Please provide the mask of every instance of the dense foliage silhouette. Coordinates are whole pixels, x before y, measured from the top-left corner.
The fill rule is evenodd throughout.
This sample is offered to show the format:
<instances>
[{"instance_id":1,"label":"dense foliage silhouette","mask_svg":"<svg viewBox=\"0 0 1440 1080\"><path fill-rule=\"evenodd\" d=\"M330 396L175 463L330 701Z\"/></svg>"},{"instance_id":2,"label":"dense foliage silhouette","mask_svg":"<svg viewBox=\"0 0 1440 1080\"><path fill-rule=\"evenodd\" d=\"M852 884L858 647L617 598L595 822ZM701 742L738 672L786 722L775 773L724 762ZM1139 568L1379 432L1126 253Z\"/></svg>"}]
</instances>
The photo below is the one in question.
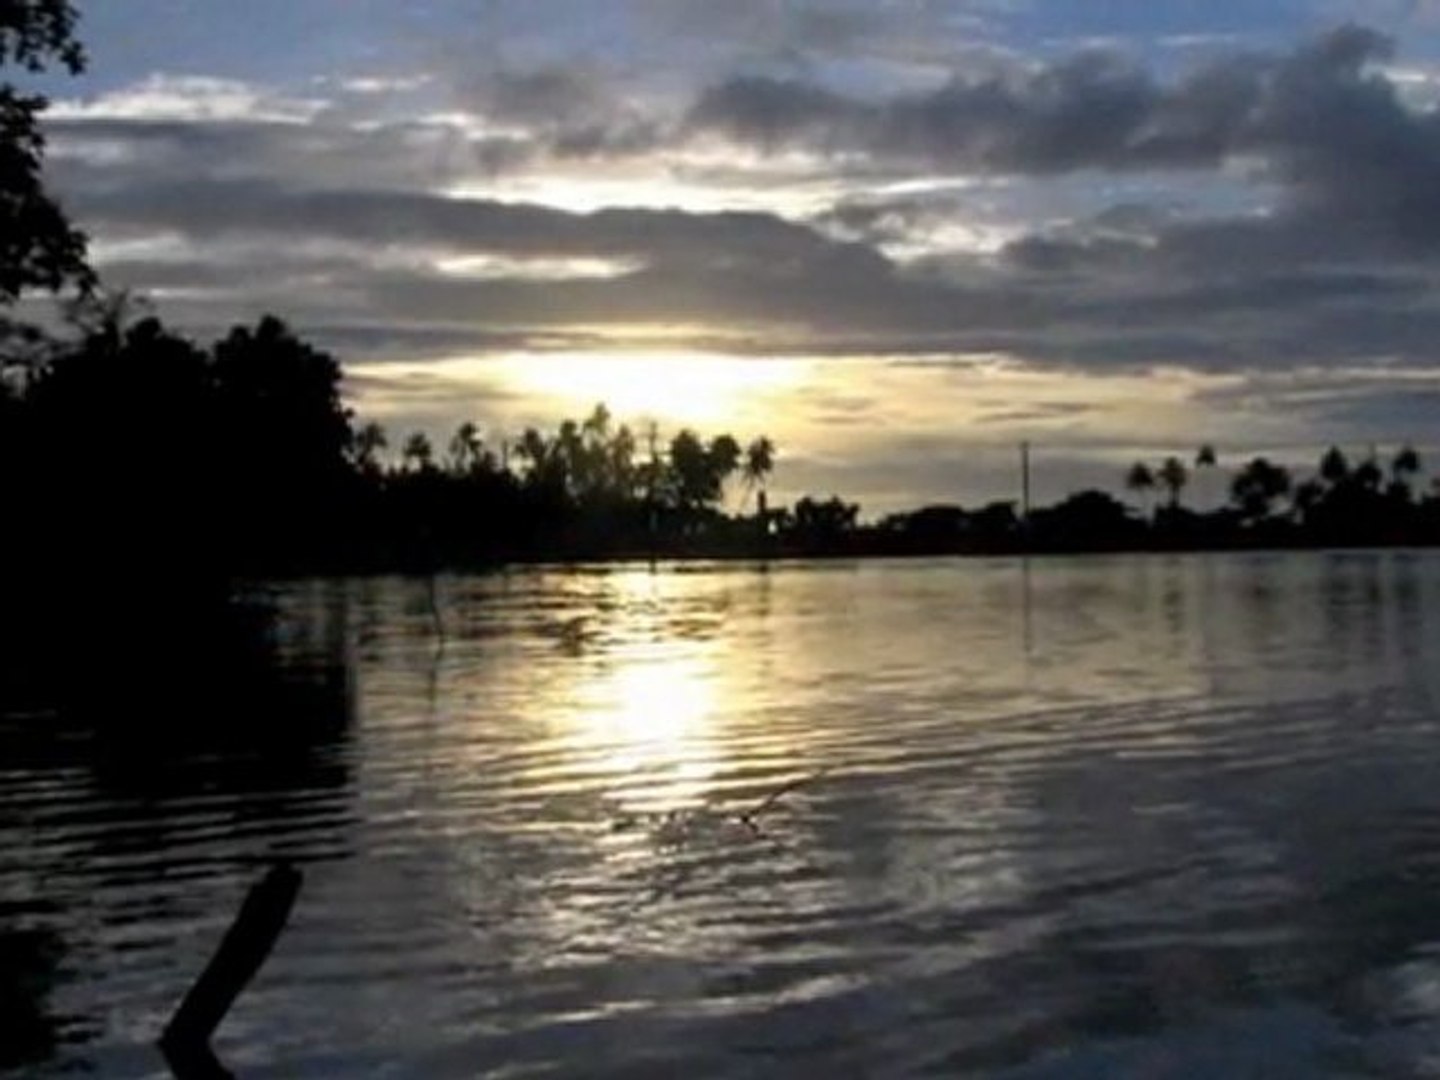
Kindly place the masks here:
<instances>
[{"instance_id":1,"label":"dense foliage silhouette","mask_svg":"<svg viewBox=\"0 0 1440 1080\"><path fill-rule=\"evenodd\" d=\"M47 619L64 624L85 603L95 636L118 631L162 590L176 618L205 608L243 576L477 567L525 559L930 553L1313 544L1433 543L1440 537L1436 499L1414 493L1422 463L1408 446L1384 466L1373 456L1353 466L1338 449L1326 453L1315 476L1294 484L1288 468L1259 456L1233 472L1227 505L1201 514L1185 506L1186 491L1212 489L1220 466L1214 446L1199 447L1192 470L1177 456L1134 464L1122 479L1144 504L1138 514L1104 491L1085 491L1022 516L1011 501L981 507L933 506L862 525L858 506L831 495L772 509L766 488L778 456L770 438L633 429L599 405L587 416L513 438L489 436L466 421L439 447L426 432L392 433L347 411L338 362L270 315L205 347L138 311L128 296L101 292L85 259L85 241L42 185L44 99L0 83L0 320L0 501L7 513L8 582L12 610L27 612L27 635L44 640ZM60 0L0 3L0 68L82 70L73 6ZM37 290L68 296L68 332L42 331L13 317L23 295Z\"/></svg>"},{"instance_id":2,"label":"dense foliage silhouette","mask_svg":"<svg viewBox=\"0 0 1440 1080\"><path fill-rule=\"evenodd\" d=\"M1083 491L1022 518L1011 501L980 507L932 506L862 525L859 506L832 496L772 509L765 488L779 456L773 441L682 429L663 436L653 424L638 433L599 404L587 416L510 437L486 436L474 422L461 423L439 451L423 431L396 437L374 422L357 422L343 402L341 364L270 315L203 348L149 316L127 322L115 303L101 297L72 311L73 334L8 379L0 399L0 453L16 464L3 479L13 549L31 584L59 581L183 581L189 596L222 589L237 576L481 567L507 561L661 557L1114 550L1151 548L1434 543L1440 536L1436 497L1416 494L1421 462L1412 447L1352 465L1338 449L1327 451L1312 477L1296 482L1289 468L1261 456L1240 464L1228 478L1229 503L1202 513L1184 505L1192 480L1204 490L1222 470L1209 446L1197 455L1194 475L1178 456L1132 466L1121 479L1144 503L1138 512L1104 491Z\"/></svg>"},{"instance_id":3,"label":"dense foliage silhouette","mask_svg":"<svg viewBox=\"0 0 1440 1080\"><path fill-rule=\"evenodd\" d=\"M71 225L60 206L45 189L42 180L44 141L38 120L48 103L43 95L23 92L9 81L0 84L0 337L25 336L28 329L8 317L7 307L27 290L41 289L55 292L70 285L88 289L95 278L85 259L85 236ZM58 66L75 75L84 69L85 56L73 32L78 15L70 4L59 0L11 0L0 5L0 69L17 66L33 74Z\"/></svg>"},{"instance_id":4,"label":"dense foliage silhouette","mask_svg":"<svg viewBox=\"0 0 1440 1080\"><path fill-rule=\"evenodd\" d=\"M733 435L678 430L663 443L653 426L640 438L601 404L581 420L565 420L552 432L528 429L512 442L487 443L475 423L461 423L440 454L420 431L394 441L377 423L357 423L342 402L340 365L271 316L235 329L205 349L148 316L127 323L124 306L102 296L72 309L73 335L11 370L0 399L0 450L10 462L26 462L4 480L19 561L45 578L123 574L152 581L181 574L191 583L250 575L435 568L531 558L575 558L741 549L790 525L809 537L854 527L857 511L804 502L791 514L769 512L763 487L774 466L775 445L762 435L745 450ZM732 480L756 493L755 513L731 518L718 509Z\"/></svg>"}]
</instances>

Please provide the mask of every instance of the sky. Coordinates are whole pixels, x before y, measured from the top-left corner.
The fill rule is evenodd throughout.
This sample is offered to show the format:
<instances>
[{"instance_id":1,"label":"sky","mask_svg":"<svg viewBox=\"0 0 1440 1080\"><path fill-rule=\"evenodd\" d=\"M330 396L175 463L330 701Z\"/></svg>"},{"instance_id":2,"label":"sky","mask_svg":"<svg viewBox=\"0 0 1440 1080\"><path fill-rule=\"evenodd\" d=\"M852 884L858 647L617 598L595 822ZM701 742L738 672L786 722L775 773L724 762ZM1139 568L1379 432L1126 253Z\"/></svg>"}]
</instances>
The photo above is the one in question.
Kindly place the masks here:
<instances>
[{"instance_id":1,"label":"sky","mask_svg":"<svg viewBox=\"0 0 1440 1080\"><path fill-rule=\"evenodd\" d=\"M441 444L462 419L477 422L492 444L606 401L619 418L777 441L776 495L841 493L874 514L929 502L979 503L1018 495L1017 444L1032 442L1036 499L1047 502L1083 485L1117 489L1126 465L1215 444L1224 463L1260 453L1307 470L1329 442L1361 454L1410 442L1440 465L1440 0L1108 0L247 0L79 0L90 68L80 79L48 78L49 182L91 240L92 259L109 285L134 290L170 322L206 337L270 311L344 361L349 404L393 433L426 430ZM1193 484L1197 502L1220 496L1213 477Z\"/></svg>"}]
</instances>

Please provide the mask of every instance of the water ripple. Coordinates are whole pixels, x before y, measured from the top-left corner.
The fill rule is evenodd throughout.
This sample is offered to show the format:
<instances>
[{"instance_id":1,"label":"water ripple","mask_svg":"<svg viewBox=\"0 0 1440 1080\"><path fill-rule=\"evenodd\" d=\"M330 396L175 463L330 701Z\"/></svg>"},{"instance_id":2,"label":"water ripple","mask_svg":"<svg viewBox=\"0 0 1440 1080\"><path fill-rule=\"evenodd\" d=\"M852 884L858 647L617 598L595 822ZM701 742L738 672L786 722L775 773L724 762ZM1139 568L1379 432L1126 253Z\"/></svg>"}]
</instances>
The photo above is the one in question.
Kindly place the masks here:
<instances>
[{"instance_id":1,"label":"water ripple","mask_svg":"<svg viewBox=\"0 0 1440 1080\"><path fill-rule=\"evenodd\" d=\"M1016 1075L1424 1075L1435 1059L1440 945L1440 824L1436 605L1440 559L1382 555L878 563L873 565L537 570L436 582L445 635L437 638L423 581L272 585L288 676L254 705L274 714L263 728L168 729L156 752L63 723L0 716L0 958L12 955L38 997L39 1076L85 1065L111 1077L164 1075L149 1044L261 866L281 855L308 866L302 903L274 958L222 1029L221 1053L240 1076L705 1075Z\"/></svg>"}]
</instances>

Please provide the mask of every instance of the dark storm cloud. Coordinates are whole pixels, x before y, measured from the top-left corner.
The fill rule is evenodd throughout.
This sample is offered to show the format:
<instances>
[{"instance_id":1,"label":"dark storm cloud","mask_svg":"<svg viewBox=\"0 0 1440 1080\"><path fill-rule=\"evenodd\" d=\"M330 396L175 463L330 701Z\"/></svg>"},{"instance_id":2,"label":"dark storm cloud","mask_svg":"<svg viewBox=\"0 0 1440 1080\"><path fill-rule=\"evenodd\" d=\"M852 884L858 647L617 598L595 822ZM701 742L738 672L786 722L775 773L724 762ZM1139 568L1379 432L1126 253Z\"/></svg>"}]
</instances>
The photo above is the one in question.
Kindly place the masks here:
<instances>
[{"instance_id":1,"label":"dark storm cloud","mask_svg":"<svg viewBox=\"0 0 1440 1080\"><path fill-rule=\"evenodd\" d=\"M998 268L965 263L953 276L917 275L863 244L835 241L806 226L755 213L693 214L667 210L607 210L582 215L544 207L391 192L290 192L265 184L198 184L94 194L78 202L87 218L115 231L153 229L181 235L197 252L194 263L175 259L118 261L113 270L140 288L233 287L239 295L272 295L309 306L308 323L348 310L396 323L560 331L597 326L687 324L749 334L757 351L782 347L820 354L1000 352L1067 367L1143 367L1159 363L1231 367L1386 353L1424 359L1440 326L1426 265L1340 268L1233 264L1223 247L1179 233L1157 246L1085 243L1016 245ZM518 268L508 277L479 280L440 273L424 262L437 251L486 254L510 258L593 258L636 261L614 277L524 281ZM226 256L226 244L244 241L246 253ZM339 245L316 255L305 246ZM392 262L377 262L378 251L392 252Z\"/></svg>"},{"instance_id":2,"label":"dark storm cloud","mask_svg":"<svg viewBox=\"0 0 1440 1080\"><path fill-rule=\"evenodd\" d=\"M1129 57L1109 50L1090 50L1047 64L970 79L963 72L937 90L876 101L846 95L813 83L763 77L738 77L703 92L688 115L690 127L766 147L799 146L834 153L858 153L933 163L971 172L1042 174L1084 169L1116 170L1214 166L1237 152L1305 153L1346 135L1313 123L1338 108L1351 121L1363 114L1393 120L1403 112L1389 83L1366 74L1366 63L1388 56L1388 43L1370 30L1347 26L1285 56L1242 54L1212 62L1171 85L1163 84Z\"/></svg>"},{"instance_id":3,"label":"dark storm cloud","mask_svg":"<svg viewBox=\"0 0 1440 1080\"><path fill-rule=\"evenodd\" d=\"M444 123L412 121L358 125L326 122L324 118L305 124L259 120L194 120L107 118L64 118L51 123L52 171L62 188L132 188L177 180L282 180L289 185L330 184L342 176L351 184L379 187L432 187L484 174L508 173L534 161L541 151L531 138L512 134L472 135Z\"/></svg>"},{"instance_id":4,"label":"dark storm cloud","mask_svg":"<svg viewBox=\"0 0 1440 1080\"><path fill-rule=\"evenodd\" d=\"M637 325L694 327L692 343L741 351L835 355L1004 353L1064 368L1262 368L1382 357L1423 365L1440 337L1440 119L1406 105L1376 66L1388 46L1370 31L1347 27L1281 55L1233 54L1166 82L1116 54L1088 52L1016 74L960 77L936 92L871 102L808 83L735 79L703 94L673 134L599 72L548 70L495 75L468 87L476 109L514 129L477 135L461 126L415 121L346 126L318 116L311 124L73 117L56 124L56 181L78 218L100 238L177 237L184 253L115 255L104 269L137 289L174 290L200 313L205 289L254 303L278 298L298 323L330 327L353 346L424 339L482 349L487 341L570 344L581 334L622 334ZM1021 236L994 254L936 249L902 258L891 250L966 215L967 188L945 196L847 197L805 223L773 214L626 208L577 213L548 206L437 194L484 164L512 168L570 144L574 154L653 153L657 171L670 167L661 144L721 134L763 150L794 146L835 154L841 181L875 165L911 169L918 160L958 180L973 172L1021 177L1220 169L1265 182L1267 213L1207 217L1134 201ZM613 275L536 281L522 263L536 258L610 261ZM439 272L436 255L497 257L503 264L483 278ZM620 151L627 129L638 142Z\"/></svg>"},{"instance_id":5,"label":"dark storm cloud","mask_svg":"<svg viewBox=\"0 0 1440 1080\"><path fill-rule=\"evenodd\" d=\"M689 115L689 126L762 148L799 147L832 155L924 163L965 174L1044 175L1086 170L1216 169L1231 162L1247 162L1280 191L1283 208L1294 214L1343 221L1348 235L1378 237L1409 248L1440 242L1440 116L1407 107L1394 84L1374 67L1390 56L1390 43L1371 30L1350 26L1334 31L1285 55L1239 54L1213 61L1173 83L1162 83L1120 53L1088 52L1017 74L970 79L962 75L936 91L875 102L852 97L812 84L763 78L734 79L702 94Z\"/></svg>"},{"instance_id":6,"label":"dark storm cloud","mask_svg":"<svg viewBox=\"0 0 1440 1080\"><path fill-rule=\"evenodd\" d=\"M464 103L489 122L513 126L522 131L534 151L559 158L628 157L653 151L667 143L669 126L657 112L630 100L615 77L595 69L571 65L523 71L498 71L473 80Z\"/></svg>"},{"instance_id":7,"label":"dark storm cloud","mask_svg":"<svg viewBox=\"0 0 1440 1080\"><path fill-rule=\"evenodd\" d=\"M562 350L582 350L603 347L605 341L596 335L581 332L565 333L497 329L489 330L466 324L408 324L390 320L380 323L353 319L337 323L318 322L306 325L306 333L343 357L350 364L368 365L402 358L410 362L468 354Z\"/></svg>"},{"instance_id":8,"label":"dark storm cloud","mask_svg":"<svg viewBox=\"0 0 1440 1080\"><path fill-rule=\"evenodd\" d=\"M529 71L501 71L492 73L475 83L475 98L481 112L493 118L540 126L594 123L604 119L616 108L616 99L605 79L597 73L572 67L562 68L554 67Z\"/></svg>"},{"instance_id":9,"label":"dark storm cloud","mask_svg":"<svg viewBox=\"0 0 1440 1080\"><path fill-rule=\"evenodd\" d=\"M543 206L482 199L463 199L406 191L295 190L265 182L200 182L71 192L71 203L86 220L117 229L143 227L177 233L196 240L266 236L298 242L318 238L364 245L406 245L423 250L494 254L521 258L562 257L640 258L653 266L674 264L707 266L718 272L763 269L770 275L852 272L857 278L886 274L887 260L863 245L833 241L809 228L768 214L748 212L697 214L661 209L607 209L581 214Z\"/></svg>"}]
</instances>

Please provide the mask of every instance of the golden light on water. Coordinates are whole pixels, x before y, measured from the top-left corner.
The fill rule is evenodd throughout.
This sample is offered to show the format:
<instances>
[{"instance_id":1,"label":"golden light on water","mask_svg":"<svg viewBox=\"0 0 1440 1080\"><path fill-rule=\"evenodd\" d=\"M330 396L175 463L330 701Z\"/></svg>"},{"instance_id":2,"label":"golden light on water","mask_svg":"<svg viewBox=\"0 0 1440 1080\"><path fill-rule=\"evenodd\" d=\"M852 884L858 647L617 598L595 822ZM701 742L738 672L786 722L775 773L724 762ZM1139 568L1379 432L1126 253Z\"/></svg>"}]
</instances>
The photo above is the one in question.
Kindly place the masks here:
<instances>
[{"instance_id":1,"label":"golden light on water","mask_svg":"<svg viewBox=\"0 0 1440 1080\"><path fill-rule=\"evenodd\" d=\"M674 632L660 578L645 572L623 572L609 576L604 596L591 598L605 614L595 616L597 633L574 632L575 661L546 695L563 704L564 739L569 753L608 775L611 794L631 811L655 812L697 806L710 795L711 782L722 769L726 683L722 652L715 640ZM582 616L566 625L591 624L593 619Z\"/></svg>"},{"instance_id":2,"label":"golden light on water","mask_svg":"<svg viewBox=\"0 0 1440 1080\"><path fill-rule=\"evenodd\" d=\"M603 676L590 688L592 708L583 719L582 741L592 744L600 753L609 772L642 783L649 809L666 809L702 800L718 767L717 748L712 729L718 707L715 674L699 657L666 655L630 659Z\"/></svg>"}]
</instances>

